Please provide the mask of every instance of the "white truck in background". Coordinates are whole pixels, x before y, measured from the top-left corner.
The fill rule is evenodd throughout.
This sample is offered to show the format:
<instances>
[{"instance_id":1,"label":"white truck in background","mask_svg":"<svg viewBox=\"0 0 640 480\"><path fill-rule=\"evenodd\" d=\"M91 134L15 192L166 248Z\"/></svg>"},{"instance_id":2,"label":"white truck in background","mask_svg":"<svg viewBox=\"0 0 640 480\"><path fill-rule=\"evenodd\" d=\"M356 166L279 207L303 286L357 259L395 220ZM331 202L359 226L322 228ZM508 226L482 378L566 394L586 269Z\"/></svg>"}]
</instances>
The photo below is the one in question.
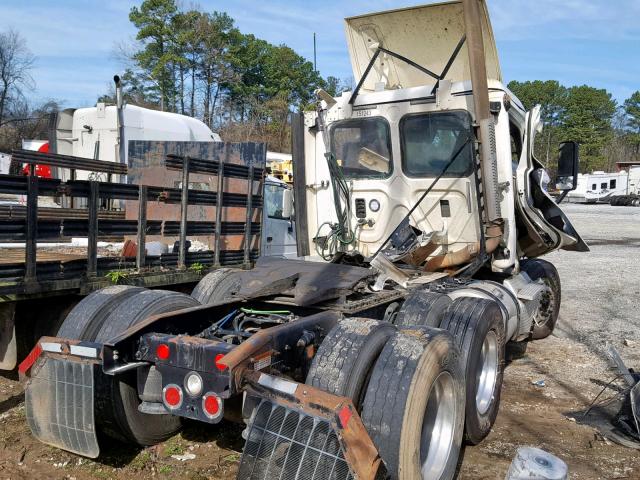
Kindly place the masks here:
<instances>
[{"instance_id":1,"label":"white truck in background","mask_svg":"<svg viewBox=\"0 0 640 480\"><path fill-rule=\"evenodd\" d=\"M133 140L221 142L221 137L198 119L174 113L157 111L124 103L121 98L120 79L115 75L116 91L116 106L98 102L95 107L81 108L69 108L57 113L52 126L54 130L50 134L49 152L54 153L123 163L127 163L127 155L126 142ZM59 178L66 181L67 172L61 172ZM79 173L79 180L81 175L89 175L85 172Z\"/></svg>"}]
</instances>

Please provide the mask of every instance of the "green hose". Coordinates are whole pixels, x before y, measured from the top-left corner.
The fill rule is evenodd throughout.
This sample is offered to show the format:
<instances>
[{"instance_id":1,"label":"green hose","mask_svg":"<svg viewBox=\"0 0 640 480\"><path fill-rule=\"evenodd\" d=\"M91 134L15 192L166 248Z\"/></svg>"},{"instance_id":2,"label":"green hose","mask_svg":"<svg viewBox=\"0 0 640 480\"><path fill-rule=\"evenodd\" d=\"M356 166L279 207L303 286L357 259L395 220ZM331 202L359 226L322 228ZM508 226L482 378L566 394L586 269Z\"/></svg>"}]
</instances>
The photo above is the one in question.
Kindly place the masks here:
<instances>
[{"instance_id":1,"label":"green hose","mask_svg":"<svg viewBox=\"0 0 640 480\"><path fill-rule=\"evenodd\" d=\"M260 314L267 315L271 314L278 315L284 315L291 314L291 312L286 310L258 310L252 309L242 308L240 309L243 313L252 314Z\"/></svg>"}]
</instances>

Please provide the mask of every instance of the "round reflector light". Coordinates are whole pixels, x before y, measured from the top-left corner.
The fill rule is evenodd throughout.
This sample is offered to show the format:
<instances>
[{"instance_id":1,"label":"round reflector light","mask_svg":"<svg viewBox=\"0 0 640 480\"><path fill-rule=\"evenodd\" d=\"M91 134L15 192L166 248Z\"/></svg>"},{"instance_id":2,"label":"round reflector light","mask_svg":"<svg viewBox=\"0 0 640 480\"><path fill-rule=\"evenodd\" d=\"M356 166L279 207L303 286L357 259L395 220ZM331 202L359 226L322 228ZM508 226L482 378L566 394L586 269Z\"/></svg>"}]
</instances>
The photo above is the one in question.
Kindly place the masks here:
<instances>
[{"instance_id":1,"label":"round reflector light","mask_svg":"<svg viewBox=\"0 0 640 480\"><path fill-rule=\"evenodd\" d=\"M218 353L215 357L215 364L218 369L218 370L222 371L226 370L227 366L219 362L224 358L225 354L223 353Z\"/></svg>"},{"instance_id":2,"label":"round reflector light","mask_svg":"<svg viewBox=\"0 0 640 480\"><path fill-rule=\"evenodd\" d=\"M190 372L185 378L184 385L186 390L189 395L194 396L199 396L202 392L203 387L203 383L202 379L199 374L195 372Z\"/></svg>"},{"instance_id":3,"label":"round reflector light","mask_svg":"<svg viewBox=\"0 0 640 480\"><path fill-rule=\"evenodd\" d=\"M157 358L162 360L166 360L169 358L170 354L170 350L168 345L164 344L161 344L157 346L156 351Z\"/></svg>"},{"instance_id":4,"label":"round reflector light","mask_svg":"<svg viewBox=\"0 0 640 480\"><path fill-rule=\"evenodd\" d=\"M373 212L377 212L379 211L381 206L379 201L376 199L371 199L369 203L369 209Z\"/></svg>"},{"instance_id":5,"label":"round reflector light","mask_svg":"<svg viewBox=\"0 0 640 480\"><path fill-rule=\"evenodd\" d=\"M221 404L221 399L215 394L211 392L205 394L202 401L202 405L203 411L208 418L213 419L218 417L222 413Z\"/></svg>"},{"instance_id":6,"label":"round reflector light","mask_svg":"<svg viewBox=\"0 0 640 480\"><path fill-rule=\"evenodd\" d=\"M163 397L165 405L170 409L176 409L180 407L182 403L183 397L182 391L180 387L174 384L170 384L163 388Z\"/></svg>"}]
</instances>

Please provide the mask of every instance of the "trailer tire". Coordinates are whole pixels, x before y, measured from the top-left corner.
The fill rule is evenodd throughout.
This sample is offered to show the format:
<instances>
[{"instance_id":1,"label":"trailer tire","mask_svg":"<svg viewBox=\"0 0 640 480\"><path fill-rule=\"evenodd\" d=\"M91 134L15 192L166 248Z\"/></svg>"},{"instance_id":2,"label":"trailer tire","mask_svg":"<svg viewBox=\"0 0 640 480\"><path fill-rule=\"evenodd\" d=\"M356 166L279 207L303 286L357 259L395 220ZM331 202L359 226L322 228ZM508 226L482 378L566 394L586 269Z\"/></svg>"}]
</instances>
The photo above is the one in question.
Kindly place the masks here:
<instances>
[{"instance_id":1,"label":"trailer tire","mask_svg":"<svg viewBox=\"0 0 640 480\"><path fill-rule=\"evenodd\" d=\"M191 296L202 304L212 304L221 303L232 297L232 295L238 291L241 285L240 279L238 273L242 272L242 270L230 268L220 268L204 276L192 291Z\"/></svg>"},{"instance_id":2,"label":"trailer tire","mask_svg":"<svg viewBox=\"0 0 640 480\"><path fill-rule=\"evenodd\" d=\"M477 444L488 435L498 414L503 377L505 352L505 338L504 321L499 305L491 300L472 297L462 297L454 300L444 316L440 327L450 332L461 354L461 366L465 373L466 389L465 439L472 444Z\"/></svg>"},{"instance_id":3,"label":"trailer tire","mask_svg":"<svg viewBox=\"0 0 640 480\"><path fill-rule=\"evenodd\" d=\"M540 280L549 288L549 293L543 301L534 321L532 328L531 338L534 340L543 339L549 336L553 331L557 322L558 318L561 301L561 281L557 270L553 264L541 259L529 259L521 262L521 268L533 281Z\"/></svg>"},{"instance_id":4,"label":"trailer tire","mask_svg":"<svg viewBox=\"0 0 640 480\"><path fill-rule=\"evenodd\" d=\"M94 341L98 332L109 315L117 304L144 290L142 287L138 287L119 285L114 285L93 292L84 298L72 309L64 320L57 333L57 336L63 338L84 340L89 341Z\"/></svg>"},{"instance_id":5,"label":"trailer tire","mask_svg":"<svg viewBox=\"0 0 640 480\"><path fill-rule=\"evenodd\" d=\"M375 362L387 341L396 331L394 326L386 322L376 320L360 318L349 318L340 322L330 331L321 344L313 360L306 379L307 384L321 389L335 395L349 397L353 402L355 407L359 411L372 368Z\"/></svg>"},{"instance_id":6,"label":"trailer tire","mask_svg":"<svg viewBox=\"0 0 640 480\"><path fill-rule=\"evenodd\" d=\"M461 370L458 350L449 334L440 329L423 328L396 333L386 344L375 364L363 403L361 418L384 463L391 478L404 479L426 478L441 480L448 480L454 477L462 441L464 426L464 378Z\"/></svg>"},{"instance_id":7,"label":"trailer tire","mask_svg":"<svg viewBox=\"0 0 640 480\"><path fill-rule=\"evenodd\" d=\"M118 440L135 443L142 446L153 445L173 436L181 427L181 418L170 415L151 415L139 412L138 407L141 403L137 388L137 370L114 376L102 376L96 386L97 395L95 400L96 416L101 430L106 434ZM163 290L147 290L143 289L136 294L125 299L113 309L100 329L95 340L102 343L109 341L134 325L143 321L151 316L171 311L197 306L198 302L186 294Z\"/></svg>"},{"instance_id":8,"label":"trailer tire","mask_svg":"<svg viewBox=\"0 0 640 480\"><path fill-rule=\"evenodd\" d=\"M445 294L427 291L413 291L405 300L397 314L394 323L399 326L412 326L410 325L433 327L438 328L445 311L451 303L451 299Z\"/></svg>"}]
</instances>

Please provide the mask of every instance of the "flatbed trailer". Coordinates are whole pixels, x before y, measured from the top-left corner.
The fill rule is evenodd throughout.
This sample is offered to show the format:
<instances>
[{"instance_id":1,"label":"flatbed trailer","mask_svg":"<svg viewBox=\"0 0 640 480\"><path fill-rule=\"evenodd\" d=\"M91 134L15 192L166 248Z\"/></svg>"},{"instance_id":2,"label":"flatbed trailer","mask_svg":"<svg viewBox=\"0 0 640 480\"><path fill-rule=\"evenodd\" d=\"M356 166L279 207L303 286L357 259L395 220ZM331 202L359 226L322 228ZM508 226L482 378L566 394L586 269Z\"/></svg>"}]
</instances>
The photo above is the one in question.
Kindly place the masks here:
<instances>
[{"instance_id":1,"label":"flatbed trailer","mask_svg":"<svg viewBox=\"0 0 640 480\"><path fill-rule=\"evenodd\" d=\"M225 265L248 269L258 256L265 151L263 145L202 142L158 142L130 141L129 165L55 154L46 154L22 150L14 151L12 157L15 162L30 166L29 175L0 175L0 194L26 200L24 205L3 205L0 209L0 242L11 244L11 248L0 248L0 368L11 371L42 335L55 333L69 310L86 295L116 282L139 287L190 291L208 270ZM99 241L127 238L131 238L137 247L135 255L99 254ZM70 181L36 177L35 165L43 165L71 170ZM176 252L147 255L145 247L148 238L176 242ZM76 237L87 237L86 249L81 253L65 253L64 243ZM187 238L204 238L212 248L204 251L188 251ZM77 171L86 171L107 181L74 180ZM77 208L53 208L51 200ZM47 248L47 242L57 242L58 248ZM38 203L47 196L48 200L42 208ZM216 212L219 198L223 207ZM167 209L174 209L169 216L163 212Z\"/></svg>"}]
</instances>

